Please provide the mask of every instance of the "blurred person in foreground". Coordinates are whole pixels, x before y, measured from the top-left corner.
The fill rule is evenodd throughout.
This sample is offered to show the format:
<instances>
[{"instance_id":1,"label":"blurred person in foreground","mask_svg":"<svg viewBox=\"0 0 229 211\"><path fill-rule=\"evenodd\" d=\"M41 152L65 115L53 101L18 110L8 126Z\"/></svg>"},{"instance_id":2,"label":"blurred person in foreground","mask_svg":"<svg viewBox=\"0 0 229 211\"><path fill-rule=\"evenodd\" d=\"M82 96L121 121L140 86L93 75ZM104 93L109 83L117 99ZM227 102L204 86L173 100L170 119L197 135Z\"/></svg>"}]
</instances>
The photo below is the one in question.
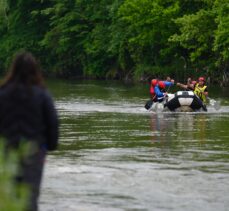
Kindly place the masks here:
<instances>
[{"instance_id":1,"label":"blurred person in foreground","mask_svg":"<svg viewBox=\"0 0 229 211\"><path fill-rule=\"evenodd\" d=\"M56 149L58 144L58 122L57 113L52 98L44 86L39 64L32 54L24 51L17 54L12 63L9 72L0 88L0 135L4 138L6 147L6 155L12 150L17 150L25 141L28 146L27 153L18 161L20 170L15 177L16 181L16 184L26 184L29 188L29 194L27 211L38 211L38 201L43 169L45 160L46 152L51 151Z\"/></svg>"}]
</instances>

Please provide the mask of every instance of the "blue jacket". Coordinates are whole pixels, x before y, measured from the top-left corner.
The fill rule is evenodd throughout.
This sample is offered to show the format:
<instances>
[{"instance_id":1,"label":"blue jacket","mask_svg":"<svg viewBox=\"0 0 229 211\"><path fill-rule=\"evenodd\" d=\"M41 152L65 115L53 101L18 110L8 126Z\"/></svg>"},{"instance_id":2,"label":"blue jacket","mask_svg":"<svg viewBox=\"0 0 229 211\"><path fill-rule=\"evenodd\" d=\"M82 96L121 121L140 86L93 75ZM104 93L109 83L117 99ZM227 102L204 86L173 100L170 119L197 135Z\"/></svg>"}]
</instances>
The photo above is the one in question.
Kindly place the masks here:
<instances>
[{"instance_id":1,"label":"blue jacket","mask_svg":"<svg viewBox=\"0 0 229 211\"><path fill-rule=\"evenodd\" d=\"M163 99L164 97L164 92L161 91L158 85L156 85L154 91L155 89L156 99L157 97L156 101L159 101ZM171 82L167 81L163 81L166 87L172 86L174 84Z\"/></svg>"}]
</instances>

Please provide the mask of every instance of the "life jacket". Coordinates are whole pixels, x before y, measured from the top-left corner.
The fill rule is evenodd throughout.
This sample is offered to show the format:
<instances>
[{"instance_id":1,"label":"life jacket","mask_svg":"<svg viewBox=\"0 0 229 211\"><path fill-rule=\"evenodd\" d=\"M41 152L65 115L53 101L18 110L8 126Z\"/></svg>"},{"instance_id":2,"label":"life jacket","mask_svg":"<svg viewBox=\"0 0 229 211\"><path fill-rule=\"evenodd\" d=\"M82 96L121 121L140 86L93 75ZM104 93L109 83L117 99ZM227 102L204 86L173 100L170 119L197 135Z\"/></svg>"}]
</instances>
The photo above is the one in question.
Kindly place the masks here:
<instances>
[{"instance_id":1,"label":"life jacket","mask_svg":"<svg viewBox=\"0 0 229 211\"><path fill-rule=\"evenodd\" d=\"M150 87L150 91L151 99L154 100L155 100L156 96L155 90L155 86L151 85Z\"/></svg>"},{"instance_id":2,"label":"life jacket","mask_svg":"<svg viewBox=\"0 0 229 211\"><path fill-rule=\"evenodd\" d=\"M207 87L205 84L203 87L198 86L200 85L199 84L198 82L195 87L194 92L202 101L204 103L206 103L206 96L203 94L205 90Z\"/></svg>"},{"instance_id":3,"label":"life jacket","mask_svg":"<svg viewBox=\"0 0 229 211\"><path fill-rule=\"evenodd\" d=\"M150 88L150 93L151 95L155 95L154 86L151 85Z\"/></svg>"}]
</instances>

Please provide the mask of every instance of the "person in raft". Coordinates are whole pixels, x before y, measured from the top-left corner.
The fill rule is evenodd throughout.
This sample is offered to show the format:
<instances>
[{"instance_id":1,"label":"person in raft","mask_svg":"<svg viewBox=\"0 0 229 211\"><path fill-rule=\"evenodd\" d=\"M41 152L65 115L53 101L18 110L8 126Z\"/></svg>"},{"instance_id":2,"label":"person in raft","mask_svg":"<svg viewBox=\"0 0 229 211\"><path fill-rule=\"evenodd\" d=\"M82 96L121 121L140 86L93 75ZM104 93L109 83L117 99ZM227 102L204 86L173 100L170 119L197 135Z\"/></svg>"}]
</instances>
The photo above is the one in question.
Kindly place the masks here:
<instances>
[{"instance_id":1,"label":"person in raft","mask_svg":"<svg viewBox=\"0 0 229 211\"><path fill-rule=\"evenodd\" d=\"M204 77L200 77L199 76L198 81L194 81L190 79L192 78L188 78L187 83L186 85L181 83L177 83L176 85L188 91L194 91L195 94L200 98L203 103L206 103L207 99L208 93L207 87L205 83L205 79Z\"/></svg>"},{"instance_id":2,"label":"person in raft","mask_svg":"<svg viewBox=\"0 0 229 211\"><path fill-rule=\"evenodd\" d=\"M194 91L196 83L198 82L194 80L193 80L190 78L187 79L187 84L178 83L176 84L177 86L182 88L183 89L187 91Z\"/></svg>"},{"instance_id":3,"label":"person in raft","mask_svg":"<svg viewBox=\"0 0 229 211\"><path fill-rule=\"evenodd\" d=\"M158 83L158 79L152 79L151 82L150 88L150 92L151 100L156 101L154 102L158 101L156 99L155 88ZM167 75L165 82L169 82L173 81L174 84L174 80L172 79L168 76Z\"/></svg>"},{"instance_id":4,"label":"person in raft","mask_svg":"<svg viewBox=\"0 0 229 211\"><path fill-rule=\"evenodd\" d=\"M194 88L194 92L200 99L205 105L207 101L208 91L206 84L205 78L204 77L200 77L199 76L198 81L195 85Z\"/></svg>"},{"instance_id":5,"label":"person in raft","mask_svg":"<svg viewBox=\"0 0 229 211\"><path fill-rule=\"evenodd\" d=\"M158 81L158 79L152 79L151 82L150 89L150 93L151 99L152 101L156 100L155 87L157 85Z\"/></svg>"},{"instance_id":6,"label":"person in raft","mask_svg":"<svg viewBox=\"0 0 229 211\"><path fill-rule=\"evenodd\" d=\"M167 92L165 90L166 87L170 87L170 86L174 85L174 81L172 78L171 81L159 81L155 87L154 89L156 97L155 102L162 102L167 95Z\"/></svg>"},{"instance_id":7,"label":"person in raft","mask_svg":"<svg viewBox=\"0 0 229 211\"><path fill-rule=\"evenodd\" d=\"M51 96L45 87L39 64L33 55L28 52L24 51L16 54L10 68L10 71L3 82L0 87L0 134L3 139L0 140L4 143L6 156L12 151L21 149L21 145L27 147L23 150L23 154L18 159L18 172L15 173L14 178L15 180L13 184L19 185L23 184L29 188L26 211L38 211L38 200L43 169L45 162L47 151L51 151L56 149L58 144L58 119L56 110ZM17 190L15 186L15 197L17 194Z\"/></svg>"}]
</instances>

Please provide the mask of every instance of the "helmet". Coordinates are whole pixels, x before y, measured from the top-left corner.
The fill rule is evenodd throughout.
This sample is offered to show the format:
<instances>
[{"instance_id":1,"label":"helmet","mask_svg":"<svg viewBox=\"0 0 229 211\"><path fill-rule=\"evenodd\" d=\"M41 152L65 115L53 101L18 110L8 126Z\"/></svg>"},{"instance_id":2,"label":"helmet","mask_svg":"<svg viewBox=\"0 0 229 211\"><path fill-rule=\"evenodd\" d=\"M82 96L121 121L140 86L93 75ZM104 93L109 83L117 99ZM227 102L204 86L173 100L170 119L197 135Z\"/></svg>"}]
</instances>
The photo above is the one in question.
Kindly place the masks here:
<instances>
[{"instance_id":1,"label":"helmet","mask_svg":"<svg viewBox=\"0 0 229 211\"><path fill-rule=\"evenodd\" d=\"M200 77L199 76L198 81L202 81L205 82L205 78L204 77Z\"/></svg>"},{"instance_id":2,"label":"helmet","mask_svg":"<svg viewBox=\"0 0 229 211\"><path fill-rule=\"evenodd\" d=\"M164 82L163 81L159 81L158 84L159 88L164 89L166 88L164 87L166 87Z\"/></svg>"},{"instance_id":3,"label":"helmet","mask_svg":"<svg viewBox=\"0 0 229 211\"><path fill-rule=\"evenodd\" d=\"M156 86L158 82L157 79L152 79L151 84L152 86Z\"/></svg>"}]
</instances>

